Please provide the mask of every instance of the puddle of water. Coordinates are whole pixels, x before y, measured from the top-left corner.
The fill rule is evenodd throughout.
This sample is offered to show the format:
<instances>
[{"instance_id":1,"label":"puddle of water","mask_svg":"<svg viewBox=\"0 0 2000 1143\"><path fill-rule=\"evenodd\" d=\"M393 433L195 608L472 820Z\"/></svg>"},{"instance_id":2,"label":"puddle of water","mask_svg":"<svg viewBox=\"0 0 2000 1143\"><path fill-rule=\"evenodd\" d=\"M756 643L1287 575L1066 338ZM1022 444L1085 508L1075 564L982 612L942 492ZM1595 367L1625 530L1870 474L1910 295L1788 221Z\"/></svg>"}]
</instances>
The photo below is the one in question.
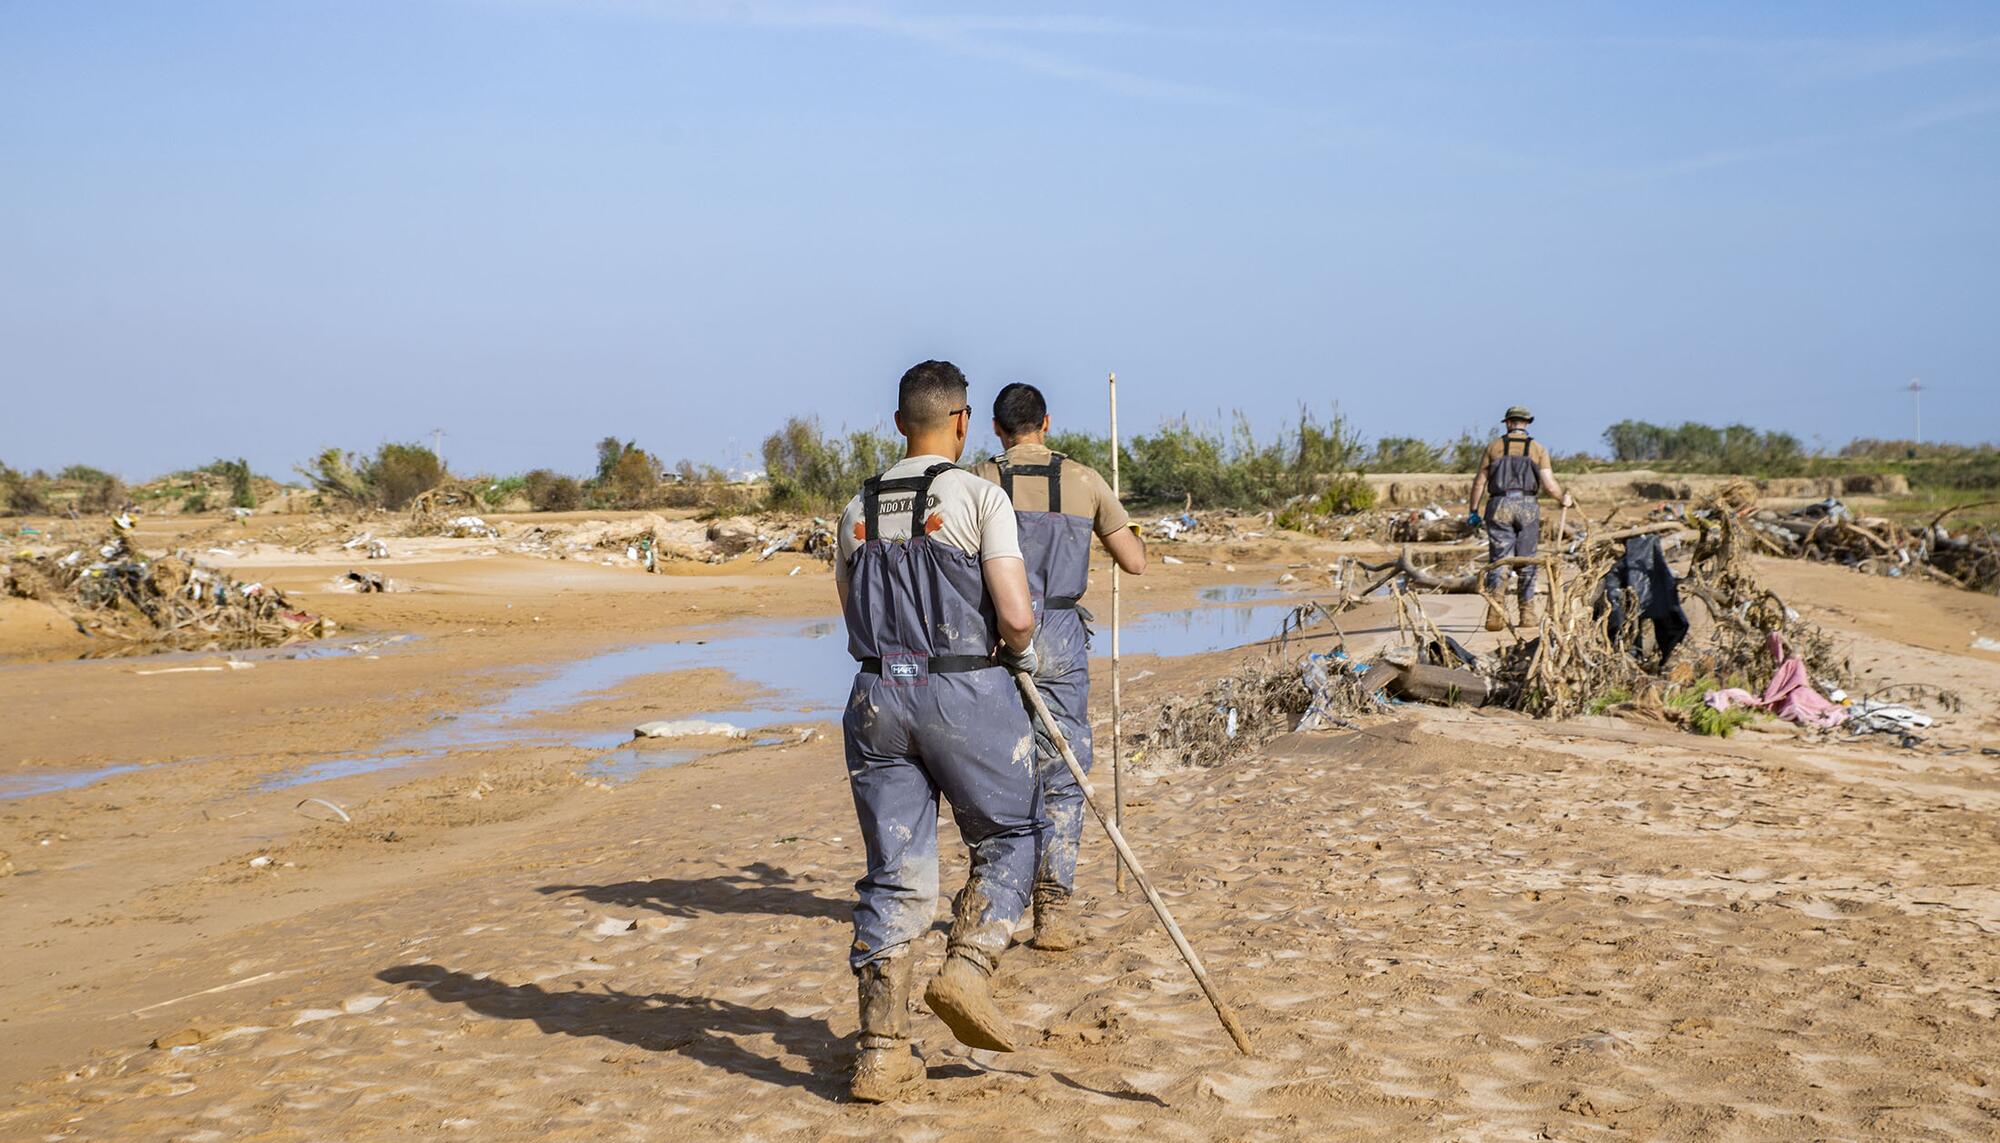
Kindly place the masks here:
<instances>
[{"instance_id":1,"label":"puddle of water","mask_svg":"<svg viewBox=\"0 0 2000 1143\"><path fill-rule=\"evenodd\" d=\"M1120 651L1124 655L1186 656L1231 648L1275 636L1294 607L1292 603L1202 607L1148 614L1130 623L1120 632ZM1093 652L1100 656L1109 656L1108 630L1093 638Z\"/></svg>"},{"instance_id":2,"label":"puddle of water","mask_svg":"<svg viewBox=\"0 0 2000 1143\"><path fill-rule=\"evenodd\" d=\"M535 714L562 710L597 692L613 689L635 678L676 671L716 668L775 695L773 705L694 713L683 717L725 722L750 730L781 723L817 720L840 711L853 670L842 623L836 618L805 623L760 623L744 634L625 647L561 665L545 677L514 688L493 702L396 740L369 756L328 760L277 776L264 783L264 789L285 789L316 782L373 773L436 760L459 748L527 744L611 750L631 741L630 731L552 731L523 725ZM663 754L659 749L626 747L613 753L637 769L676 762L636 764Z\"/></svg>"},{"instance_id":3,"label":"puddle of water","mask_svg":"<svg viewBox=\"0 0 2000 1143\"><path fill-rule=\"evenodd\" d=\"M111 777L142 768L139 764L122 764L93 769L41 774L31 772L0 775L0 801L4 801L82 788Z\"/></svg>"},{"instance_id":4,"label":"puddle of water","mask_svg":"<svg viewBox=\"0 0 2000 1143\"><path fill-rule=\"evenodd\" d=\"M1239 603L1290 597L1285 592L1273 587L1240 584L1218 586L1201 589L1197 597L1202 601L1212 603Z\"/></svg>"},{"instance_id":5,"label":"puddle of water","mask_svg":"<svg viewBox=\"0 0 2000 1143\"><path fill-rule=\"evenodd\" d=\"M721 669L772 696L760 703L738 709L691 712L682 716L730 723L751 731L779 724L818 721L840 713L854 669L841 620L832 618L805 623L773 621L755 625L743 633L625 647L559 665L544 677L516 686L493 701L394 740L365 756L332 758L272 777L261 788L273 791L441 760L453 751L486 746L540 745L609 751L592 765L596 773L623 775L683 762L712 750L632 745L629 728L594 731L553 730L526 725L534 715L571 708L588 696L646 676L704 668ZM1244 585L1206 589L1203 606L1142 616L1121 631L1121 652L1133 655L1183 656L1225 649L1276 635L1293 604L1240 603L1284 594L1271 589ZM0 776L0 800L81 787L139 767L127 765L58 774ZM1109 637L1101 628L1092 648L1100 657L1109 654Z\"/></svg>"}]
</instances>

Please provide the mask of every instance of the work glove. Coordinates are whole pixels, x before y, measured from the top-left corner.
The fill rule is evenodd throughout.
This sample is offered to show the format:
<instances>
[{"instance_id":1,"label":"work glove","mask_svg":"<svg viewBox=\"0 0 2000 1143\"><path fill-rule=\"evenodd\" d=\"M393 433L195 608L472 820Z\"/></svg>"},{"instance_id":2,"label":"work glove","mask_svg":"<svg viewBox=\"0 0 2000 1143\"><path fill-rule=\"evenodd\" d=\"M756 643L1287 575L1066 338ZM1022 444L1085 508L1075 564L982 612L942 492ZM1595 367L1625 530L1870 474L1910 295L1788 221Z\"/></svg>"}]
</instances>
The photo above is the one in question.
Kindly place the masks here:
<instances>
[{"instance_id":1,"label":"work glove","mask_svg":"<svg viewBox=\"0 0 2000 1143\"><path fill-rule=\"evenodd\" d=\"M1038 668L1038 657L1032 640L1024 649L1018 652L1014 651L1003 642L1000 647L998 657L999 663L1011 673L1025 672L1032 676Z\"/></svg>"},{"instance_id":2,"label":"work glove","mask_svg":"<svg viewBox=\"0 0 2000 1143\"><path fill-rule=\"evenodd\" d=\"M1466 519L1466 523L1468 527L1477 528L1482 522L1482 517L1476 510L1469 513Z\"/></svg>"}]
</instances>

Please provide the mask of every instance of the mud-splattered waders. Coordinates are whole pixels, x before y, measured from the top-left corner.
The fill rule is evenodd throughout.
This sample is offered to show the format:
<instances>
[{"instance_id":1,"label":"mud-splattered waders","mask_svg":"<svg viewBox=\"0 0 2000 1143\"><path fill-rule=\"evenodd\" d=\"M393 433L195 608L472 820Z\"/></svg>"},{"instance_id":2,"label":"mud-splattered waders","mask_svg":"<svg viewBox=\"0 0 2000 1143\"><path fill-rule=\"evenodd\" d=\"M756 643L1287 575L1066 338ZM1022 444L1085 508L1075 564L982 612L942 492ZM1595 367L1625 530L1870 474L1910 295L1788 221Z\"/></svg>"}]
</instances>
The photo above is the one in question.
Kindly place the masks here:
<instances>
[{"instance_id":1,"label":"mud-splattered waders","mask_svg":"<svg viewBox=\"0 0 2000 1143\"><path fill-rule=\"evenodd\" d=\"M967 1026L962 1012L949 1011L953 982L976 972L979 998L1025 909L1034 875L1036 818L1033 733L1012 679L993 659L997 628L979 557L928 537L932 482L953 466L940 462L918 477L869 480L862 489L863 540L851 557L845 616L851 654L860 663L843 720L846 762L867 856L867 873L859 882L850 961L860 979L862 1032L852 1094L858 1099L879 1099L922 1072L909 1047L908 1000L915 942L933 922L939 890L937 831L938 796L944 794L970 852L971 874L956 900L946 963L926 998L961 1040L978 1047L1010 1048L1005 1027ZM909 512L911 535L907 541L884 540L878 524L883 513Z\"/></svg>"},{"instance_id":2,"label":"mud-splattered waders","mask_svg":"<svg viewBox=\"0 0 2000 1143\"><path fill-rule=\"evenodd\" d=\"M1016 511L1020 541L1037 618L1035 685L1085 771L1093 762L1088 705L1088 614L1078 603L1087 588L1092 522L1062 513L1061 470L1066 457L1052 451L1048 464L1014 465L1004 454L995 458L1003 491L1014 501L1017 479L1043 479L1047 485L1047 511ZM1036 729L1041 809L1033 899L1036 925L1033 946L1057 951L1076 947L1084 936L1070 904L1086 807L1083 793L1054 744Z\"/></svg>"},{"instance_id":3,"label":"mud-splattered waders","mask_svg":"<svg viewBox=\"0 0 2000 1143\"><path fill-rule=\"evenodd\" d=\"M1538 495L1541 480L1531 453L1532 437L1526 433L1509 433L1501 437L1502 455L1491 460L1488 475L1489 500L1486 506L1485 525L1489 542L1489 559L1495 561L1514 556L1533 556L1537 553L1540 521ZM1519 568L1519 597L1522 602L1524 621L1533 598L1538 568L1530 564ZM1489 594L1496 594L1504 581L1505 569L1496 567L1487 572L1484 583Z\"/></svg>"}]
</instances>

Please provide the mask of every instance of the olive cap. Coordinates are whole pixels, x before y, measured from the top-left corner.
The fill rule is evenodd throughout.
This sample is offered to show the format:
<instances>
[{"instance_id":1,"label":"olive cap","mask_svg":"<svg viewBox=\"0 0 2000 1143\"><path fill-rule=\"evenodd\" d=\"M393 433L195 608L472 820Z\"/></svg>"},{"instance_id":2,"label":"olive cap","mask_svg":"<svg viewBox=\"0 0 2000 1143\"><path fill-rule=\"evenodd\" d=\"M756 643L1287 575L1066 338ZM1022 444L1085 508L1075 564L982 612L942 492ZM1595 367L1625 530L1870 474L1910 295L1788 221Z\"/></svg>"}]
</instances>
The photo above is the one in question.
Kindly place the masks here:
<instances>
[{"instance_id":1,"label":"olive cap","mask_svg":"<svg viewBox=\"0 0 2000 1143\"><path fill-rule=\"evenodd\" d=\"M1503 416L1503 420L1520 420L1532 423L1534 418L1531 412L1524 406L1515 405L1508 408Z\"/></svg>"}]
</instances>

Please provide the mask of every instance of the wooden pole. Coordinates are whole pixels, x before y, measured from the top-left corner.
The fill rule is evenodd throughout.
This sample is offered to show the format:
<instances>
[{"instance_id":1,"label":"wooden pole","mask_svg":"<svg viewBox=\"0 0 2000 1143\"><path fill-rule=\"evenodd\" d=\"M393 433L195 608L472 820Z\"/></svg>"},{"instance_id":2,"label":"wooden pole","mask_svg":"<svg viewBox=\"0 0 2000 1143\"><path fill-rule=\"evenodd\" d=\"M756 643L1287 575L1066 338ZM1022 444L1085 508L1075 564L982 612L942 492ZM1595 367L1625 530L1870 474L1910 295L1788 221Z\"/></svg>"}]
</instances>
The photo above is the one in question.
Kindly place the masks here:
<instances>
[{"instance_id":1,"label":"wooden pole","mask_svg":"<svg viewBox=\"0 0 2000 1143\"><path fill-rule=\"evenodd\" d=\"M1112 568L1112 610L1111 633L1112 689L1112 739L1111 768L1113 780L1113 823L1122 829L1122 714L1120 636L1121 606L1121 571L1114 557ZM1111 485L1115 499L1121 494L1115 371L1108 374L1110 415ZM1121 860L1114 870L1114 890L1121 895L1125 889L1125 866Z\"/></svg>"},{"instance_id":2,"label":"wooden pole","mask_svg":"<svg viewBox=\"0 0 2000 1143\"><path fill-rule=\"evenodd\" d=\"M1253 1054L1249 1038L1233 1011L1217 990L1197 955L1134 855L1117 824L1098 804L1094 790L1055 719L1051 717L1030 676L1025 672L1015 672L1014 677L1028 707L1047 735L1053 740L1095 815L1109 836L1125 867L1129 867L1134 880L1142 891L1213 1008L1228 1035L1244 1055Z\"/></svg>"}]
</instances>

